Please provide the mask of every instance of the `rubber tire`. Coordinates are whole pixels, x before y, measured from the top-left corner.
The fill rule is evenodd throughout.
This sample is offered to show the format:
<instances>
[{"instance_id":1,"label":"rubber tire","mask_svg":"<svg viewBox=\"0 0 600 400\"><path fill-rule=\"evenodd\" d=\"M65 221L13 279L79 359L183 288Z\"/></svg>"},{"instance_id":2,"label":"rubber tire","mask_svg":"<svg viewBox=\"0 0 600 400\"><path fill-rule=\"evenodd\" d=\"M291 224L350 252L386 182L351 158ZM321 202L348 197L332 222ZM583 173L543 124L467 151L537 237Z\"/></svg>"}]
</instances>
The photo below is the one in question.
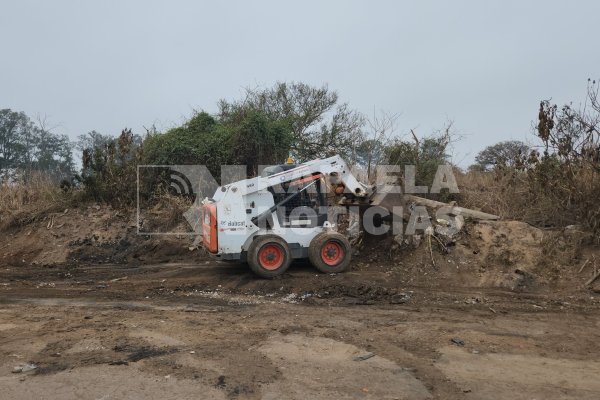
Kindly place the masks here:
<instances>
[{"instance_id":1,"label":"rubber tire","mask_svg":"<svg viewBox=\"0 0 600 400\"><path fill-rule=\"evenodd\" d=\"M249 247L247 254L247 261L252 271L257 275L263 278L270 279L283 274L289 267L292 261L291 252L287 243L281 237L274 235L262 235L255 238ZM269 244L273 244L281 247L283 254L283 262L281 266L274 270L265 269L261 264L258 256L259 256L260 249Z\"/></svg>"},{"instance_id":2,"label":"rubber tire","mask_svg":"<svg viewBox=\"0 0 600 400\"><path fill-rule=\"evenodd\" d=\"M313 266L323 273L339 273L345 271L349 266L351 259L351 245L346 237L336 232L322 232L313 238L310 244L308 252L309 254L309 260ZM344 259L334 266L326 264L321 257L322 248L327 242L333 240L341 246L344 252Z\"/></svg>"}]
</instances>

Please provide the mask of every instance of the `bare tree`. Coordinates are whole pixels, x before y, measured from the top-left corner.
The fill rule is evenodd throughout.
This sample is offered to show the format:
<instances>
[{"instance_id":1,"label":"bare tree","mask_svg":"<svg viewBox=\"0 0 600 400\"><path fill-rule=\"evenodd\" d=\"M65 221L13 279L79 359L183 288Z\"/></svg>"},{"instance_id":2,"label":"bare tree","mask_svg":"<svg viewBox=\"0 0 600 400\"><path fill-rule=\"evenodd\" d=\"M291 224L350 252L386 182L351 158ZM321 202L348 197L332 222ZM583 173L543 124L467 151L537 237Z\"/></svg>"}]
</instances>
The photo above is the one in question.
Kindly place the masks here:
<instances>
[{"instance_id":1,"label":"bare tree","mask_svg":"<svg viewBox=\"0 0 600 400\"><path fill-rule=\"evenodd\" d=\"M359 144L357 151L357 158L359 162L363 164L366 169L369 180L373 178L374 167L383 164L386 155L385 153L386 149L391 143L396 134L397 122L400 114L386 112L381 110L377 113L374 109L372 117L367 119L367 132L365 135L365 140Z\"/></svg>"}]
</instances>

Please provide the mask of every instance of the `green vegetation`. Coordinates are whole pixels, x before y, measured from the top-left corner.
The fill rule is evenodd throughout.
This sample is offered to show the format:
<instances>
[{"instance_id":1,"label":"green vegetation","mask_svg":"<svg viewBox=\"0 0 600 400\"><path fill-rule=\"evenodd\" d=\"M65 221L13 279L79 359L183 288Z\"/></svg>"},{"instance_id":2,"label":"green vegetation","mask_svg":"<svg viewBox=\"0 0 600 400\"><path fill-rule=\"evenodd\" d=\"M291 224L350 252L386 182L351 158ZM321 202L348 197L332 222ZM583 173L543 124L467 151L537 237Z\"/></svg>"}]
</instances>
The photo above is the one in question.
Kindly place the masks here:
<instances>
[{"instance_id":1,"label":"green vegetation","mask_svg":"<svg viewBox=\"0 0 600 400\"><path fill-rule=\"evenodd\" d=\"M347 104L338 104L338 94L324 86L319 88L293 82L289 83L278 83L271 89L247 89L244 100L229 102L221 99L218 112L214 117L205 112L198 112L187 122L164 133L151 133L144 141L144 162L148 164L193 164L206 165L216 178L220 175L220 165L247 165L249 177L257 174L259 165L280 164L289 154L293 155L300 161L329 156L339 153L351 160L362 140L363 116L349 108Z\"/></svg>"},{"instance_id":2,"label":"green vegetation","mask_svg":"<svg viewBox=\"0 0 600 400\"><path fill-rule=\"evenodd\" d=\"M94 200L108 202L120 206L126 206L134 204L136 198L137 182L137 166L142 156L142 146L136 142L136 137L132 133L131 129L124 129L118 138L109 142L105 145L84 149L82 157L82 169L81 174L76 176L76 180L82 183L86 194Z\"/></svg>"},{"instance_id":3,"label":"green vegetation","mask_svg":"<svg viewBox=\"0 0 600 400\"><path fill-rule=\"evenodd\" d=\"M478 207L505 217L523 220L538 226L557 226L580 225L592 230L600 241L600 146L600 101L598 97L598 83L590 81L585 105L578 109L569 104L559 107L547 100L540 103L538 114L538 123L535 130L539 145L525 154L522 146L510 146L510 154L514 155L513 160L497 151L500 147L506 155L506 146L504 142L491 147L478 154L479 165L486 168L473 168L463 179L463 186L468 189L462 193L468 206ZM488 155L494 150L495 160Z\"/></svg>"},{"instance_id":4,"label":"green vegetation","mask_svg":"<svg viewBox=\"0 0 600 400\"><path fill-rule=\"evenodd\" d=\"M43 171L56 180L71 176L74 168L70 142L67 136L53 133L47 128L44 120L40 119L35 124L24 112L18 112L3 108L0 112L0 178L9 178L13 179L20 178L26 181L33 173Z\"/></svg>"},{"instance_id":5,"label":"green vegetation","mask_svg":"<svg viewBox=\"0 0 600 400\"><path fill-rule=\"evenodd\" d=\"M74 183L87 198L126 207L134 204L138 164L165 165L206 165L215 178L219 179L221 165L246 165L248 177L258 174L260 165L279 164L290 154L299 162L340 153L351 165L363 166L370 180L374 182L375 166L385 164L415 166L415 186L431 186L439 164L450 164L448 149L452 140L451 125L439 132L420 138L412 131L412 139L403 139L395 135L396 115L381 114L368 119L339 101L338 94L325 86L318 87L292 82L276 83L273 87L248 89L242 100L218 101L216 113L196 112L184 123L161 133L152 128L143 138L126 129L116 138L93 131L79 137L77 143L70 143L65 135L52 133L44 121L33 122L22 112L0 109L0 177L7 188L16 183L27 185L27 179L54 183L63 178L62 192L69 193ZM461 194L422 194L442 200L459 200L463 205L544 226L584 225L600 234L600 105L597 82L590 82L585 107L576 110L571 104L560 107L547 101L541 101L535 133L538 145L531 147L519 141L505 141L488 147L477 155L475 164L459 176ZM13 203L25 203L34 198L28 191L14 190ZM82 170L74 175L73 148L82 152ZM155 192L165 193L164 183L141 182Z\"/></svg>"}]
</instances>

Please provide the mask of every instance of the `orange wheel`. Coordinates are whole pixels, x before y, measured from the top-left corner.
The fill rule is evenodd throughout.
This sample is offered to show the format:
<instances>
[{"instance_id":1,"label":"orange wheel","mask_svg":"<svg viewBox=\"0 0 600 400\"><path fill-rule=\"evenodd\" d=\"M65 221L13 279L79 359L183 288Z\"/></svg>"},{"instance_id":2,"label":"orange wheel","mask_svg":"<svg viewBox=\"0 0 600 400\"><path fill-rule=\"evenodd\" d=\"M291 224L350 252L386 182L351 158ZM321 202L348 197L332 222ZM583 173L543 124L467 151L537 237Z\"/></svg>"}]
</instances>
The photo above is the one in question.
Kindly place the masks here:
<instances>
[{"instance_id":1,"label":"orange wheel","mask_svg":"<svg viewBox=\"0 0 600 400\"><path fill-rule=\"evenodd\" d=\"M347 269L350 263L351 255L351 247L348 239L344 236L336 232L322 232L313 238L310 244L308 253L310 262L320 271L326 273L337 273L342 272Z\"/></svg>"},{"instance_id":2,"label":"orange wheel","mask_svg":"<svg viewBox=\"0 0 600 400\"><path fill-rule=\"evenodd\" d=\"M337 241L333 240L329 240L322 246L321 251L321 257L324 263L331 266L334 266L340 263L345 257L345 253L341 245Z\"/></svg>"},{"instance_id":3,"label":"orange wheel","mask_svg":"<svg viewBox=\"0 0 600 400\"><path fill-rule=\"evenodd\" d=\"M263 278L272 278L282 274L287 270L290 265L292 259L288 244L280 236L268 234L269 235L261 235L255 238L249 247L247 255L247 261L252 271Z\"/></svg>"},{"instance_id":4,"label":"orange wheel","mask_svg":"<svg viewBox=\"0 0 600 400\"><path fill-rule=\"evenodd\" d=\"M259 260L263 268L270 270L275 270L281 266L283 262L284 257L283 253L283 249L279 245L275 244L267 244L260 249L258 254Z\"/></svg>"}]
</instances>

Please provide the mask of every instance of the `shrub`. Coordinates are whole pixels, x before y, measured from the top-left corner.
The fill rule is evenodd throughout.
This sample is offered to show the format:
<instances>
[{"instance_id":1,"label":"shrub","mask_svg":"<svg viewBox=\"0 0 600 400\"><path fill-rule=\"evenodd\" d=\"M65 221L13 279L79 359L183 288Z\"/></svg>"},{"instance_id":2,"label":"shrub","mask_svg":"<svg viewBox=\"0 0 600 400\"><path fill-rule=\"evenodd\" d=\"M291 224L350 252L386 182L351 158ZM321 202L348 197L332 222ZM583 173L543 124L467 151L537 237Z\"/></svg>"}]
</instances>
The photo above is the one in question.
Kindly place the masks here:
<instances>
[{"instance_id":1,"label":"shrub","mask_svg":"<svg viewBox=\"0 0 600 400\"><path fill-rule=\"evenodd\" d=\"M124 129L119 137L101 146L82 150L82 173L75 178L83 184L85 194L92 199L109 203L118 206L129 206L135 203L137 184L137 165L142 155L142 146L136 143L135 137L130 129Z\"/></svg>"}]
</instances>

